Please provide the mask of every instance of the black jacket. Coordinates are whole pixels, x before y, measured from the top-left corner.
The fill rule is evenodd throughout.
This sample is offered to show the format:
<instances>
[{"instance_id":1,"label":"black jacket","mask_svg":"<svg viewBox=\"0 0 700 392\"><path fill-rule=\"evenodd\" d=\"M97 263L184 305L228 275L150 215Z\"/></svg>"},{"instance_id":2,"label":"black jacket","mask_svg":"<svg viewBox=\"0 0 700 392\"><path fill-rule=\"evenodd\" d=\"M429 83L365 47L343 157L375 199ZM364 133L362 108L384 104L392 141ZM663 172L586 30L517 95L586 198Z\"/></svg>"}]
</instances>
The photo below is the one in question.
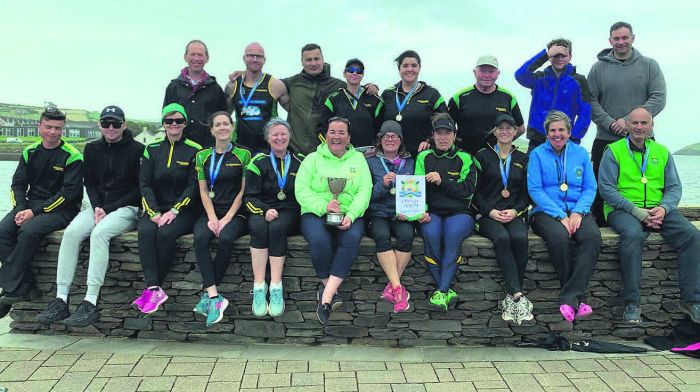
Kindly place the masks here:
<instances>
[{"instance_id":1,"label":"black jacket","mask_svg":"<svg viewBox=\"0 0 700 392\"><path fill-rule=\"evenodd\" d=\"M24 149L17 168L13 176L10 195L13 207L22 210L30 208L35 216L41 213L49 213L63 211L77 213L80 209L83 193L83 179L82 172L83 156L76 148L62 140L58 147L51 149L45 149L40 141L28 146Z\"/></svg>"},{"instance_id":2,"label":"black jacket","mask_svg":"<svg viewBox=\"0 0 700 392\"><path fill-rule=\"evenodd\" d=\"M475 196L475 204L480 214L487 217L492 209L502 210L509 209L514 209L520 214L525 212L530 203L527 187L527 171L528 155L512 147L510 169L507 188L510 194L508 198L503 198L501 194L503 186L500 168L500 157L491 145L488 147L480 149L476 155L477 164L479 171L479 182Z\"/></svg>"},{"instance_id":3,"label":"black jacket","mask_svg":"<svg viewBox=\"0 0 700 392\"><path fill-rule=\"evenodd\" d=\"M195 170L195 156L201 148L199 144L183 138L171 144L167 139L154 142L145 147L139 174L143 210L151 217L174 208L180 210L198 205L199 195Z\"/></svg>"},{"instance_id":4,"label":"black jacket","mask_svg":"<svg viewBox=\"0 0 700 392\"><path fill-rule=\"evenodd\" d=\"M114 143L108 143L103 137L98 140L86 144L84 151L84 183L92 208L101 207L107 214L119 208L126 206L139 206L139 168L144 149L144 145L134 140L131 131L127 129L124 131L122 139Z\"/></svg>"},{"instance_id":5,"label":"black jacket","mask_svg":"<svg viewBox=\"0 0 700 392\"><path fill-rule=\"evenodd\" d=\"M173 103L178 103L185 108L189 120L183 136L193 141L204 147L211 147L214 143L214 139L210 132L208 124L209 116L218 111L226 111L227 107L224 93L222 89L216 81L215 77L210 76L193 92L191 84L184 76L179 76L170 82L166 89L163 106Z\"/></svg>"},{"instance_id":6,"label":"black jacket","mask_svg":"<svg viewBox=\"0 0 700 392\"><path fill-rule=\"evenodd\" d=\"M441 180L440 186L426 181L426 203L428 212L440 215L452 215L472 212L471 203L477 183L477 171L469 154L453 146L450 150L443 152L434 148L422 151L417 157L415 175L424 175L431 172L436 172L440 174Z\"/></svg>"},{"instance_id":7,"label":"black jacket","mask_svg":"<svg viewBox=\"0 0 700 392\"><path fill-rule=\"evenodd\" d=\"M374 145L381 123L378 117L381 103L381 98L377 95L369 95L364 91L361 92L356 108L354 110L352 104L354 97L352 93L344 87L334 92L325 100L322 114L317 127L319 135L324 136L328 127L328 120L334 116L338 116L346 118L350 121L351 141L353 145L357 147Z\"/></svg>"},{"instance_id":8,"label":"black jacket","mask_svg":"<svg viewBox=\"0 0 700 392\"><path fill-rule=\"evenodd\" d=\"M299 211L300 207L295 197L294 187L296 176L304 156L297 153L291 153L291 162L287 179L284 188L285 199L281 201L276 197L280 190L277 180L277 177L274 171L268 154L260 153L254 157L249 165L246 174L246 182L244 195L246 208L251 214L264 215L269 209L284 210L294 210ZM275 156L277 164L278 170L281 170L281 160Z\"/></svg>"}]
</instances>

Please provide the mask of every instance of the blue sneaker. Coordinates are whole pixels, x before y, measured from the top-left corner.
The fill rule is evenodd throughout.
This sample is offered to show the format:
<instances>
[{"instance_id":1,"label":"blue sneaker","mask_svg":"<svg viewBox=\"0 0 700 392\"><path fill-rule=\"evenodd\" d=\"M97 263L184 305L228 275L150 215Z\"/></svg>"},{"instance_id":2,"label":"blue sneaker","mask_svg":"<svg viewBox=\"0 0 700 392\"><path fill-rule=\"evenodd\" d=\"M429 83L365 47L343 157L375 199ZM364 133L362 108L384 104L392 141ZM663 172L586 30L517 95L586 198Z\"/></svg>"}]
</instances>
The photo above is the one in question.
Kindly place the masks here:
<instances>
[{"instance_id":1,"label":"blue sneaker","mask_svg":"<svg viewBox=\"0 0 700 392\"><path fill-rule=\"evenodd\" d=\"M253 288L252 292L253 296L252 309L253 314L258 317L261 317L266 315L268 311L268 304L266 298L268 286L265 282L262 288L257 289Z\"/></svg>"},{"instance_id":2,"label":"blue sneaker","mask_svg":"<svg viewBox=\"0 0 700 392\"><path fill-rule=\"evenodd\" d=\"M196 305L193 310L193 312L200 314L204 316L207 316L208 312L208 307L210 299L209 298L208 293L204 292L201 296L200 300Z\"/></svg>"},{"instance_id":3,"label":"blue sneaker","mask_svg":"<svg viewBox=\"0 0 700 392\"><path fill-rule=\"evenodd\" d=\"M209 300L209 304L207 317L206 324L209 327L223 319L225 309L229 306L229 301L220 295Z\"/></svg>"},{"instance_id":4,"label":"blue sneaker","mask_svg":"<svg viewBox=\"0 0 700 392\"><path fill-rule=\"evenodd\" d=\"M285 304L283 296L283 289L280 284L280 288L274 288L270 287L269 292L269 315L273 317L281 316L284 312L285 308Z\"/></svg>"}]
</instances>

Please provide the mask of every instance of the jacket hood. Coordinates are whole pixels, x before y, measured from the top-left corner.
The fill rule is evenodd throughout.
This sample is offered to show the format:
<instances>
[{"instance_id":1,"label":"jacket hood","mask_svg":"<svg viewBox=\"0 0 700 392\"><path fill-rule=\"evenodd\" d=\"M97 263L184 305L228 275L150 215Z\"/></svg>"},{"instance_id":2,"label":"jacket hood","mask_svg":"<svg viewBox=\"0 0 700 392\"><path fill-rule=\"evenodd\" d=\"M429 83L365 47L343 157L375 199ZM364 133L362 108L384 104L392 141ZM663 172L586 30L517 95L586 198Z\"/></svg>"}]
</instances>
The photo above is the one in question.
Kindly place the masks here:
<instances>
[{"instance_id":1,"label":"jacket hood","mask_svg":"<svg viewBox=\"0 0 700 392\"><path fill-rule=\"evenodd\" d=\"M354 147L349 143L345 154L340 158L334 155L330 150L326 142L324 142L317 147L317 151L322 157L330 159L334 159L342 161L346 160L355 153Z\"/></svg>"},{"instance_id":2,"label":"jacket hood","mask_svg":"<svg viewBox=\"0 0 700 392\"><path fill-rule=\"evenodd\" d=\"M326 63L324 63L323 67L322 72L316 75L312 75L308 74L303 68L300 73L304 78L312 80L322 80L327 79L331 77L330 70L330 64Z\"/></svg>"},{"instance_id":3,"label":"jacket hood","mask_svg":"<svg viewBox=\"0 0 700 392\"><path fill-rule=\"evenodd\" d=\"M625 66L633 64L642 56L638 49L632 47L632 54L630 58L623 62L615 58L613 53L613 49L607 48L600 51L597 56L598 60L605 62L611 63L618 64Z\"/></svg>"}]
</instances>

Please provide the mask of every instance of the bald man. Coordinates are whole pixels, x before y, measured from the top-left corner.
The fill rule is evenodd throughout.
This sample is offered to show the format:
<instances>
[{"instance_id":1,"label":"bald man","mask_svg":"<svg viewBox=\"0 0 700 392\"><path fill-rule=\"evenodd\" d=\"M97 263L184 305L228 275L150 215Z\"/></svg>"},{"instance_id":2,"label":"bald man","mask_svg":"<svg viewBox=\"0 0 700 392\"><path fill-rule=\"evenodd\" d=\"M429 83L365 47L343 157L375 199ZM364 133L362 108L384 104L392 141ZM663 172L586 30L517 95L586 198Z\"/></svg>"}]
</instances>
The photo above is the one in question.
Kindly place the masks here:
<instances>
[{"instance_id":1,"label":"bald man","mask_svg":"<svg viewBox=\"0 0 700 392\"><path fill-rule=\"evenodd\" d=\"M246 69L244 73L228 83L224 89L228 111L236 115L236 128L237 142L249 148L255 153L269 151L269 147L263 135L263 126L271 117L277 117L277 107L278 101L284 108L288 108L289 96L286 88L281 81L262 71L265 61L265 50L258 42L254 42L245 47L243 58Z\"/></svg>"},{"instance_id":2,"label":"bald man","mask_svg":"<svg viewBox=\"0 0 700 392\"><path fill-rule=\"evenodd\" d=\"M677 251L678 269L678 283L680 290L679 310L689 315L693 322L700 323L700 263L697 256L700 252L700 232L677 209L682 193L681 185L672 156L668 149L650 138L653 128L653 118L650 110L642 106L632 109L626 119L627 136L607 146L600 163L599 180L599 190L604 203L604 215L611 228L619 234L619 256L623 285L623 298L625 305L623 321L630 324L642 323L640 306L643 244L650 231L657 231Z\"/></svg>"}]
</instances>

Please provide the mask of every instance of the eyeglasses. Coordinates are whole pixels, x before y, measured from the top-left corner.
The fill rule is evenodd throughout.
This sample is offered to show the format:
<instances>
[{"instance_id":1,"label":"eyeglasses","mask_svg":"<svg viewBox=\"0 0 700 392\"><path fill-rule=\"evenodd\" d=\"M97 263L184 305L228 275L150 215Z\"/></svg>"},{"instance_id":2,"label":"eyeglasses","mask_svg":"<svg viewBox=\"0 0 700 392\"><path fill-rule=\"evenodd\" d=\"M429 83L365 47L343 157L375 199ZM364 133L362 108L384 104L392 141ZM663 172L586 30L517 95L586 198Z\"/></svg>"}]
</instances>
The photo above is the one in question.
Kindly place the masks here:
<instances>
[{"instance_id":1,"label":"eyeglasses","mask_svg":"<svg viewBox=\"0 0 700 392\"><path fill-rule=\"evenodd\" d=\"M180 125L185 124L186 120L185 118L166 118L162 120L163 124L170 125L174 123Z\"/></svg>"},{"instance_id":2,"label":"eyeglasses","mask_svg":"<svg viewBox=\"0 0 700 392\"><path fill-rule=\"evenodd\" d=\"M66 118L66 114L54 106L47 106L42 114L41 113L41 118L43 118L51 120L65 120Z\"/></svg>"},{"instance_id":3,"label":"eyeglasses","mask_svg":"<svg viewBox=\"0 0 700 392\"><path fill-rule=\"evenodd\" d=\"M265 58L265 56L264 55L252 54L245 54L245 57L249 59L259 59L261 60Z\"/></svg>"},{"instance_id":4,"label":"eyeglasses","mask_svg":"<svg viewBox=\"0 0 700 392\"><path fill-rule=\"evenodd\" d=\"M384 140L398 140L400 139L398 135L394 134L386 134L382 136L383 141Z\"/></svg>"},{"instance_id":5,"label":"eyeglasses","mask_svg":"<svg viewBox=\"0 0 700 392\"><path fill-rule=\"evenodd\" d=\"M351 66L345 68L345 72L349 73L353 73L361 75L365 72L364 71L361 67L355 67Z\"/></svg>"},{"instance_id":6,"label":"eyeglasses","mask_svg":"<svg viewBox=\"0 0 700 392\"><path fill-rule=\"evenodd\" d=\"M121 128L123 124L123 122L118 120L100 120L100 126L105 129L107 129L111 126L115 129Z\"/></svg>"}]
</instances>

